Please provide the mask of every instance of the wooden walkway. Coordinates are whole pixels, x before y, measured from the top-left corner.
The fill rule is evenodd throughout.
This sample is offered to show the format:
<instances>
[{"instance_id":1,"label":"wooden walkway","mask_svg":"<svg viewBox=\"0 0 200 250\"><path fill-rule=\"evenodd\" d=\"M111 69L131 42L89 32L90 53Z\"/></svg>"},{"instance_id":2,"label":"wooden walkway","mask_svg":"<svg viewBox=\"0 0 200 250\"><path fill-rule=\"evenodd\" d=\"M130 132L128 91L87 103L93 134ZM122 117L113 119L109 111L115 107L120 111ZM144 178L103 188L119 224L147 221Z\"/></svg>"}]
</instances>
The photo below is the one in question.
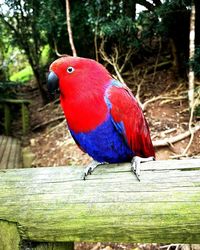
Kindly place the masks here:
<instances>
[{"instance_id":1,"label":"wooden walkway","mask_svg":"<svg viewBox=\"0 0 200 250\"><path fill-rule=\"evenodd\" d=\"M22 166L21 147L21 145L20 140L11 137L5 136L1 135L3 136L0 136L0 169L6 169L17 168L21 168Z\"/></svg>"}]
</instances>

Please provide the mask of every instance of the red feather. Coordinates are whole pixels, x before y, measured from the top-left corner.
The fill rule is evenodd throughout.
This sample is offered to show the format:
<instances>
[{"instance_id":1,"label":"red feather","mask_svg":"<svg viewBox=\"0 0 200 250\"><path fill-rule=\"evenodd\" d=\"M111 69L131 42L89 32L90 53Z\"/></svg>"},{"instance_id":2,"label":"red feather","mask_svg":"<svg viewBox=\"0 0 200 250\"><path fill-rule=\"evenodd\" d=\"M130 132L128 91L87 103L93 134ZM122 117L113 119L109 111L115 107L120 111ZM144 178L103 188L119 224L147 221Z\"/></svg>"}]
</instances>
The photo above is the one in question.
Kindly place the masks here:
<instances>
[{"instance_id":1,"label":"red feather","mask_svg":"<svg viewBox=\"0 0 200 250\"><path fill-rule=\"evenodd\" d=\"M138 157L139 156L144 157L148 157L155 156L154 150L150 136L149 128L143 113L136 100L130 91L126 86L120 87L112 86L109 90L109 99L112 106L111 110L111 114L113 118L114 122L118 123L122 122L124 126L124 131L122 128L122 132L128 144Z\"/></svg>"},{"instance_id":2,"label":"red feather","mask_svg":"<svg viewBox=\"0 0 200 250\"><path fill-rule=\"evenodd\" d=\"M106 118L108 114L108 110L106 105L104 101L104 94L106 87L108 83L112 78L108 71L100 64L94 61L94 60L77 57L64 57L57 60L51 65L50 70L54 71L59 78L60 97L62 107L66 116L69 127L75 131L73 132L87 132L95 128L103 122ZM69 66L74 67L75 71L74 70L73 74L68 74L66 70Z\"/></svg>"}]
</instances>

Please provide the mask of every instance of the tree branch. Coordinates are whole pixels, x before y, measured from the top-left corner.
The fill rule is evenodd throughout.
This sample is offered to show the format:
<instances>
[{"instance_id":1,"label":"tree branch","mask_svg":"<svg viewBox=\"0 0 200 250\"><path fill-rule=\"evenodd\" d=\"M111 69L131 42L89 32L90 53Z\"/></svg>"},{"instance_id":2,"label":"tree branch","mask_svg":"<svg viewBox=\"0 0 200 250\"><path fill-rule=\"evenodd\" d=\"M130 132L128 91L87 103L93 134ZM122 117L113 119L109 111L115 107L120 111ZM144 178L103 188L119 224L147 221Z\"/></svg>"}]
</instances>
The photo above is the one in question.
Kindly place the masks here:
<instances>
[{"instance_id":1,"label":"tree branch","mask_svg":"<svg viewBox=\"0 0 200 250\"><path fill-rule=\"evenodd\" d=\"M149 10L152 11L154 11L155 7L154 5L149 2L145 0L136 0L136 4L137 3L143 6Z\"/></svg>"},{"instance_id":2,"label":"tree branch","mask_svg":"<svg viewBox=\"0 0 200 250\"><path fill-rule=\"evenodd\" d=\"M76 57L77 55L77 54L74 43L73 38L71 26L70 17L70 11L69 0L66 0L66 12L67 26L69 38L69 41L71 48L73 56Z\"/></svg>"},{"instance_id":3,"label":"tree branch","mask_svg":"<svg viewBox=\"0 0 200 250\"><path fill-rule=\"evenodd\" d=\"M191 133L196 133L199 129L200 131L200 124L197 125L193 128L190 130L176 136L170 137L172 138L167 138L163 140L159 140L153 141L153 146L156 147L160 147L169 146L171 144L175 143L184 139L191 135Z\"/></svg>"}]
</instances>

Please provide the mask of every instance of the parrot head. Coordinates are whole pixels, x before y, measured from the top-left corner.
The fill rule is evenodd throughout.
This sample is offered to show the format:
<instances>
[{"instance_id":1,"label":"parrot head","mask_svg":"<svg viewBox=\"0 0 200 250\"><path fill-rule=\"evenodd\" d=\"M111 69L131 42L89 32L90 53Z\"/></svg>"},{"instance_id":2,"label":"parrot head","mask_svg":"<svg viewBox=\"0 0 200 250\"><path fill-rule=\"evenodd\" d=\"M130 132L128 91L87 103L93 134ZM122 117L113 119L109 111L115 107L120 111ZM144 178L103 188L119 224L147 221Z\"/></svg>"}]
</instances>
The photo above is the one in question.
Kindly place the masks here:
<instances>
[{"instance_id":1,"label":"parrot head","mask_svg":"<svg viewBox=\"0 0 200 250\"><path fill-rule=\"evenodd\" d=\"M86 92L93 89L102 88L102 85L106 84L112 77L111 76L104 66L97 62L91 59L78 57L65 56L58 59L53 62L50 66L50 72L48 76L48 90L52 93L58 89L59 89L62 98L68 98L78 94Z\"/></svg>"}]
</instances>

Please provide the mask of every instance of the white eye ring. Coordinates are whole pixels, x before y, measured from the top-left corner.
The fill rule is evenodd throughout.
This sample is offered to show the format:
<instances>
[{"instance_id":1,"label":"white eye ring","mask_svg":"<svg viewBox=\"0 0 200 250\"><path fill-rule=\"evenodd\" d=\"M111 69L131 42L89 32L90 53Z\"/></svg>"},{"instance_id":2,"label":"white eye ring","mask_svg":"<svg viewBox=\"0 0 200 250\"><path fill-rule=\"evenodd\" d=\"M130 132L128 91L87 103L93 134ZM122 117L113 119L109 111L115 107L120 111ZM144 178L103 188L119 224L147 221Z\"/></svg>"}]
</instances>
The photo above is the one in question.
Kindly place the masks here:
<instances>
[{"instance_id":1,"label":"white eye ring","mask_svg":"<svg viewBox=\"0 0 200 250\"><path fill-rule=\"evenodd\" d=\"M67 68L67 72L71 74L72 73L76 70L71 66Z\"/></svg>"}]
</instances>

